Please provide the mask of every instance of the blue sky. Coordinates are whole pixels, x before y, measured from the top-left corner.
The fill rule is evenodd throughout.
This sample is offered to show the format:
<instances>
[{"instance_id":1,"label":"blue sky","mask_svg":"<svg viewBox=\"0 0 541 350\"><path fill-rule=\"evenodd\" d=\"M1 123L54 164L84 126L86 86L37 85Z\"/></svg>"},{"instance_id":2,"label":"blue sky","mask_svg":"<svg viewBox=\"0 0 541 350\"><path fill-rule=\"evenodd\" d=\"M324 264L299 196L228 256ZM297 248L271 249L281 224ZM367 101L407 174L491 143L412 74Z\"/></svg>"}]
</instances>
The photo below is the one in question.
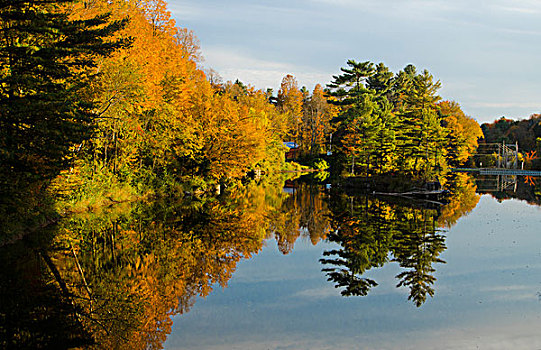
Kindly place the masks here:
<instances>
[{"instance_id":1,"label":"blue sky","mask_svg":"<svg viewBox=\"0 0 541 350\"><path fill-rule=\"evenodd\" d=\"M460 102L464 111L480 122L491 121L502 116L513 118L527 118L533 113L541 112L541 20L541 0L321 0L169 0L169 7L179 26L193 29L200 41L204 58L203 67L215 69L225 80L239 80L261 89L271 87L277 90L284 75L293 74L300 83L311 89L317 83L326 84L348 60L383 62L396 72L411 63L421 69L427 69L442 82L441 97Z\"/></svg>"}]
</instances>

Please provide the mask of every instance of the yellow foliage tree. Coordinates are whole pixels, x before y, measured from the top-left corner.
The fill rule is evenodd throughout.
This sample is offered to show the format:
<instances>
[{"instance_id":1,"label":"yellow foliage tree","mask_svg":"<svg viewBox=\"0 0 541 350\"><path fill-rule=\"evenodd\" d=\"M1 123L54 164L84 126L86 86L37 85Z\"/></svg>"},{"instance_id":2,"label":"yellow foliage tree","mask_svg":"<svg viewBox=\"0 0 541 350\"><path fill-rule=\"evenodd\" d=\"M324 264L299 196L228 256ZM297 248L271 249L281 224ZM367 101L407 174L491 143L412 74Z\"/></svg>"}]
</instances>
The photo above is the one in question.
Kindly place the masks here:
<instances>
[{"instance_id":1,"label":"yellow foliage tree","mask_svg":"<svg viewBox=\"0 0 541 350\"><path fill-rule=\"evenodd\" d=\"M324 93L322 86L318 83L314 88L311 98L304 100L303 111L303 123L301 135L301 147L304 153L314 157L326 151L325 147L327 138L331 132L330 120L336 115L337 108L327 102L327 98Z\"/></svg>"},{"instance_id":2,"label":"yellow foliage tree","mask_svg":"<svg viewBox=\"0 0 541 350\"><path fill-rule=\"evenodd\" d=\"M483 137L482 131L478 123L472 118L466 115L461 109L459 104L453 101L445 101L438 103L439 112L442 117L446 127L450 131L447 137L449 153L459 164L465 162L476 151L478 144L478 139Z\"/></svg>"},{"instance_id":3,"label":"yellow foliage tree","mask_svg":"<svg viewBox=\"0 0 541 350\"><path fill-rule=\"evenodd\" d=\"M288 141L292 141L298 143L300 140L300 134L302 118L302 109L303 95L301 91L299 90L297 81L295 77L289 74L283 78L278 94L277 103L279 111L286 114L288 117L288 132L287 137Z\"/></svg>"}]
</instances>

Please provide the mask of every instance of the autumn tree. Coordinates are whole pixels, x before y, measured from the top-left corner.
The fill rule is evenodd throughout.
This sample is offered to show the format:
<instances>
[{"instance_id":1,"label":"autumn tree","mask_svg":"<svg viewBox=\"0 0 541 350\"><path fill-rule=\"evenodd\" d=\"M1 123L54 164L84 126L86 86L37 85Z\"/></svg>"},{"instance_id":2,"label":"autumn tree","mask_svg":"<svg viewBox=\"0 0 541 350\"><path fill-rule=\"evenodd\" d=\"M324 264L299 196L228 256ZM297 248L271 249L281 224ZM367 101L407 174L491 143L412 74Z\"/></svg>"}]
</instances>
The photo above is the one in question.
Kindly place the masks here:
<instances>
[{"instance_id":1,"label":"autumn tree","mask_svg":"<svg viewBox=\"0 0 541 350\"><path fill-rule=\"evenodd\" d=\"M80 146L92 136L96 125L96 104L83 97L85 89L96 80L98 73L96 60L110 55L112 51L123 45L126 41L112 39L113 35L125 25L125 21L110 21L107 12L84 19L72 19L70 11L76 3L70 0L47 0L41 1L5 0L0 2L0 162L0 216L2 231L10 231L9 227L27 222L28 227L36 224L31 221L42 220L41 215L47 215L42 197L46 196L46 187L57 174L71 165Z\"/></svg>"},{"instance_id":2,"label":"autumn tree","mask_svg":"<svg viewBox=\"0 0 541 350\"><path fill-rule=\"evenodd\" d=\"M483 137L482 131L478 123L462 111L459 104L453 101L443 101L438 104L440 116L443 118L443 122L449 131L447 138L447 146L449 154L450 163L457 165L461 164L468 160L475 152L477 148L479 139Z\"/></svg>"},{"instance_id":3,"label":"autumn tree","mask_svg":"<svg viewBox=\"0 0 541 350\"><path fill-rule=\"evenodd\" d=\"M284 162L282 140L285 136L285 117L269 102L266 94L241 83L229 84L216 79L217 73L210 70L207 74L197 66L201 58L198 41L192 31L177 26L163 0L141 1L135 2L95 0L92 7L80 6L74 11L76 16L83 19L114 9L114 20L130 18L128 25L116 34L118 38L130 38L131 46L118 50L112 56L96 61L102 75L85 92L85 97L95 103L98 123L93 138L81 145L76 170L62 176L74 184L95 184L106 188L98 190L114 197L118 192L115 187L131 187L131 191L166 191L195 186L206 188L209 183L229 181L242 177L255 168L279 167ZM83 185L73 191L94 191Z\"/></svg>"},{"instance_id":4,"label":"autumn tree","mask_svg":"<svg viewBox=\"0 0 541 350\"><path fill-rule=\"evenodd\" d=\"M513 120L503 117L500 118L491 123L485 123L481 125L481 128L483 133L484 143L498 143L505 142L510 144L517 142L521 151L525 153L535 151L539 154L541 151L541 115L537 114L533 114L527 119ZM541 168L541 163L537 160L532 163L532 166L536 169Z\"/></svg>"},{"instance_id":5,"label":"autumn tree","mask_svg":"<svg viewBox=\"0 0 541 350\"><path fill-rule=\"evenodd\" d=\"M303 104L303 110L301 134L301 146L304 152L312 157L314 157L326 151L327 138L331 131L331 126L330 121L333 116L335 108L327 102L327 98L321 85L317 84L315 87L311 96L306 95Z\"/></svg>"},{"instance_id":6,"label":"autumn tree","mask_svg":"<svg viewBox=\"0 0 541 350\"><path fill-rule=\"evenodd\" d=\"M298 144L300 140L301 125L302 119L302 107L303 95L301 91L299 90L297 81L295 77L288 74L282 80L281 86L278 92L277 105L278 110L288 116L288 131L287 138L289 141L293 141Z\"/></svg>"}]
</instances>

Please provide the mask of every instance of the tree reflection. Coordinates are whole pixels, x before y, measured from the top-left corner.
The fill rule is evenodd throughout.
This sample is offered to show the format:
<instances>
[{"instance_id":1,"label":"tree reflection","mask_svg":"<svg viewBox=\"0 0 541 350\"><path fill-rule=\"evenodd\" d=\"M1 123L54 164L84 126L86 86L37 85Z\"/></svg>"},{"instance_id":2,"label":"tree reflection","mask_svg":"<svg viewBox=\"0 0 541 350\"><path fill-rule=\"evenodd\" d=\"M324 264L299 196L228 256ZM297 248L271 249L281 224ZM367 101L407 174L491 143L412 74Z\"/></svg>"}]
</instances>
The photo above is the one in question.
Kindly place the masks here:
<instances>
[{"instance_id":1,"label":"tree reflection","mask_svg":"<svg viewBox=\"0 0 541 350\"><path fill-rule=\"evenodd\" d=\"M327 240L338 244L339 248L325 251L320 262L326 266L322 270L327 273L328 280L333 282L337 288L342 288L341 294L345 296L366 296L372 288L378 285L376 281L365 276L369 270L381 267L390 262L396 262L404 270L396 276L398 281L397 287L409 287L409 299L419 308L426 300L427 296L434 296L435 270L435 263L446 263L439 257L446 248L442 227L453 225L461 215L465 215L474 208L480 198L475 193L475 187L470 178L461 174L448 185L454 190L446 207L435 203L398 200L387 197L379 197L368 195L351 195L335 190L332 194L330 203L331 215L331 231Z\"/></svg>"},{"instance_id":2,"label":"tree reflection","mask_svg":"<svg viewBox=\"0 0 541 350\"><path fill-rule=\"evenodd\" d=\"M446 263L438 257L446 249L445 242L445 237L436 226L437 219L439 213L434 209L403 207L398 210L399 214L397 220L397 233L395 237L392 252L395 261L399 263L401 268L407 269L396 276L399 281L397 287L407 286L410 290L410 294L407 300L411 300L419 307L426 301L427 295L433 296L434 292L433 285L436 279L433 275L436 270L433 265L435 263Z\"/></svg>"},{"instance_id":3,"label":"tree reflection","mask_svg":"<svg viewBox=\"0 0 541 350\"><path fill-rule=\"evenodd\" d=\"M172 316L189 310L196 296L207 296L215 283L225 287L235 269L237 262L259 252L266 234L267 213L258 211L264 208L264 199L258 197L258 193L241 187L237 191L245 191L244 195L235 193L230 197L222 200L214 198L185 202L157 202L150 205L136 207L128 216L108 216L103 220L88 220L83 223L73 221L63 227L66 235L56 241L59 246L57 259L62 263L60 269L70 282L69 288L78 296L86 317L84 321L85 328L90 329L100 346L107 348L160 348L171 330Z\"/></svg>"},{"instance_id":4,"label":"tree reflection","mask_svg":"<svg viewBox=\"0 0 541 350\"><path fill-rule=\"evenodd\" d=\"M448 188L451 194L449 198L449 203L441 207L441 212L437 224L440 227L445 227L450 228L462 217L470 213L477 205L480 199L480 195L476 193L477 187L473 178L469 174L463 173L452 173L447 180Z\"/></svg>"},{"instance_id":5,"label":"tree reflection","mask_svg":"<svg viewBox=\"0 0 541 350\"><path fill-rule=\"evenodd\" d=\"M279 250L284 254L287 254L293 250L294 244L300 236L309 238L312 244L316 245L320 240L325 239L330 229L329 220L330 212L327 205L326 194L321 191L321 186L313 183L299 182L291 183L291 193L285 196L281 206L280 210L274 212L269 230L273 233L278 245Z\"/></svg>"},{"instance_id":6,"label":"tree reflection","mask_svg":"<svg viewBox=\"0 0 541 350\"><path fill-rule=\"evenodd\" d=\"M443 262L439 257L445 248L445 237L439 228L450 225L461 215L468 212L478 199L472 192L476 189L466 178L450 199L452 208L391 201L385 198L349 195L338 191L322 192L317 184L297 183L292 193L283 192L281 178L234 184L222 196L178 199L168 198L148 203L120 204L104 212L74 216L62 221L48 231L26 236L15 244L0 248L0 341L0 348L56 348L89 347L112 349L160 349L171 330L173 316L189 311L198 296L207 296L217 284L225 288L239 261L259 253L266 238L274 236L283 254L290 252L299 236L308 239L314 244L324 239L338 244L338 248L325 252L322 261L328 277L346 296L365 295L378 283L365 275L368 271L396 261L403 270L397 277L399 287L409 287L411 300L419 306L434 293L434 264Z\"/></svg>"},{"instance_id":7,"label":"tree reflection","mask_svg":"<svg viewBox=\"0 0 541 350\"><path fill-rule=\"evenodd\" d=\"M45 239L31 247L23 246L17 250L13 245L4 247L2 254L3 266L8 266L0 274L0 289L2 300L0 311L1 348L68 348L85 345L109 349L160 349L171 329L173 316L189 311L195 300L195 296L207 296L215 285L226 286L239 261L257 253L268 235L271 218L281 209L284 198L280 180L268 180L263 183L238 184L231 187L227 195L180 200L170 199L134 205L118 205L112 211L71 217L58 224L50 235L39 234Z\"/></svg>"},{"instance_id":8,"label":"tree reflection","mask_svg":"<svg viewBox=\"0 0 541 350\"><path fill-rule=\"evenodd\" d=\"M35 241L35 237L27 237L8 247L0 247L0 263L2 267L0 271L0 349L38 349L42 348L57 349L73 348L93 344L93 338L82 326L79 309L72 294L65 288L65 283L61 276L55 275L58 271L54 269L55 265L49 265L50 259L45 249L43 241ZM45 232L42 236L49 236Z\"/></svg>"},{"instance_id":9,"label":"tree reflection","mask_svg":"<svg viewBox=\"0 0 541 350\"><path fill-rule=\"evenodd\" d=\"M359 295L363 296L367 294L371 288L377 285L375 281L361 276L367 271L374 267L380 267L388 262L388 256L389 246L393 233L386 220L387 214L379 201L374 202L365 197L350 197L343 193L334 192L331 198L331 208L332 212L331 221L331 232L328 237L328 241L340 244L341 248L327 251L322 254L327 258L320 259L323 264L333 266L324 269L328 276L329 281L335 282L337 287L344 287L341 293L345 296Z\"/></svg>"}]
</instances>

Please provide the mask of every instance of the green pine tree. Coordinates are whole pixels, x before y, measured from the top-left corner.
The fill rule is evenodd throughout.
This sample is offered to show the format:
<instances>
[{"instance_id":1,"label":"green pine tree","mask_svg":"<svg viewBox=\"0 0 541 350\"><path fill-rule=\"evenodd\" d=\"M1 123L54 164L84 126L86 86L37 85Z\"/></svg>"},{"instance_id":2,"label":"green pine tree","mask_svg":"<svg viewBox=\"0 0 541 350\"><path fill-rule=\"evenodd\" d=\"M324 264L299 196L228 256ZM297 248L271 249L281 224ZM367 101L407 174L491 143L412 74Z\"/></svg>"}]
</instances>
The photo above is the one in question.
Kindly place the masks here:
<instances>
[{"instance_id":1,"label":"green pine tree","mask_svg":"<svg viewBox=\"0 0 541 350\"><path fill-rule=\"evenodd\" d=\"M93 120L93 106L78 97L78 93L96 73L95 58L109 53L121 43L106 41L108 37L122 26L121 22L107 23L107 16L102 16L88 20L72 21L61 7L73 2L69 0L54 1L50 0L0 0L0 60L2 68L0 74L0 161L3 165L2 175L26 179L47 179L56 175L58 171L66 167L69 160L70 147L81 142L91 135Z\"/></svg>"},{"instance_id":2,"label":"green pine tree","mask_svg":"<svg viewBox=\"0 0 541 350\"><path fill-rule=\"evenodd\" d=\"M70 20L68 9L73 0L0 0L0 165L0 203L14 211L14 207L26 201L26 196L37 196L51 179L68 166L73 156L73 148L91 136L94 122L94 106L80 97L80 93L97 74L96 58L110 53L125 42L111 40L110 36L124 25L123 21L109 22L108 16L104 15L86 20Z\"/></svg>"}]
</instances>

